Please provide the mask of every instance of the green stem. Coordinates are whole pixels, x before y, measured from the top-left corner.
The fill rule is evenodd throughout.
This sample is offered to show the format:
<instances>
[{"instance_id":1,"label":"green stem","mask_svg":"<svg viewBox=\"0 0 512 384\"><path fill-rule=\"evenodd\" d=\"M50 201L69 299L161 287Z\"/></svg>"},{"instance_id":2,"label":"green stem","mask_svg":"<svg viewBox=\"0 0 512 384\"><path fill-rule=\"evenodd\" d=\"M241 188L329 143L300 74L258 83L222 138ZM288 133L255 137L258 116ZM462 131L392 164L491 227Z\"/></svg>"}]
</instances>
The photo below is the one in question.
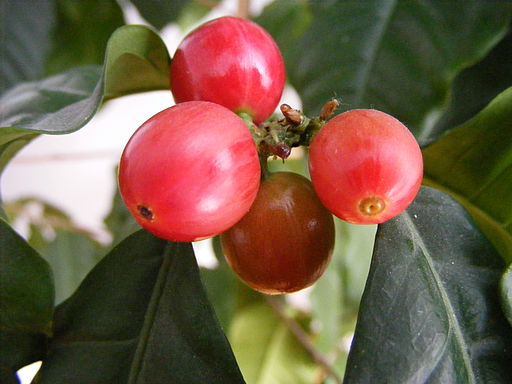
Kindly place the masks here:
<instances>
[{"instance_id":1,"label":"green stem","mask_svg":"<svg viewBox=\"0 0 512 384\"><path fill-rule=\"evenodd\" d=\"M265 295L265 298L267 302L274 311L285 323L290 331L299 342L310 355L316 363L320 365L333 380L338 384L342 384L342 380L325 356L315 348L308 335L300 325L292 318L285 314L284 304L278 299L276 297Z\"/></svg>"},{"instance_id":2,"label":"green stem","mask_svg":"<svg viewBox=\"0 0 512 384\"><path fill-rule=\"evenodd\" d=\"M270 172L268 168L268 153L265 152L260 150L259 154L259 158L261 171L261 181L263 181L269 177L270 176Z\"/></svg>"}]
</instances>

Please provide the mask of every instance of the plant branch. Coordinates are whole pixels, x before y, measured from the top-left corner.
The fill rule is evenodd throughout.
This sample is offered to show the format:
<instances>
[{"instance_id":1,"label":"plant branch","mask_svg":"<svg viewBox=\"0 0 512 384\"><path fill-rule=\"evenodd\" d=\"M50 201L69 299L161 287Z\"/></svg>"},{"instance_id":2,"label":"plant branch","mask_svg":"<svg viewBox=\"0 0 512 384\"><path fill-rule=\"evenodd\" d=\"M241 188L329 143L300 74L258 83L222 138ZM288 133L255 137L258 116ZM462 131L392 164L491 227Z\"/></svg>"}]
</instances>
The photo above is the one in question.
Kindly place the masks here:
<instances>
[{"instance_id":1,"label":"plant branch","mask_svg":"<svg viewBox=\"0 0 512 384\"><path fill-rule=\"evenodd\" d=\"M247 19L250 17L250 0L238 0L238 3L237 16L242 18Z\"/></svg>"},{"instance_id":2,"label":"plant branch","mask_svg":"<svg viewBox=\"0 0 512 384\"><path fill-rule=\"evenodd\" d=\"M308 335L296 321L285 314L284 306L282 302L273 296L264 295L268 303L275 312L284 322L292 333L309 354L310 354L314 361L322 367L328 375L332 377L337 384L342 384L342 380L324 355L316 349L310 340Z\"/></svg>"}]
</instances>

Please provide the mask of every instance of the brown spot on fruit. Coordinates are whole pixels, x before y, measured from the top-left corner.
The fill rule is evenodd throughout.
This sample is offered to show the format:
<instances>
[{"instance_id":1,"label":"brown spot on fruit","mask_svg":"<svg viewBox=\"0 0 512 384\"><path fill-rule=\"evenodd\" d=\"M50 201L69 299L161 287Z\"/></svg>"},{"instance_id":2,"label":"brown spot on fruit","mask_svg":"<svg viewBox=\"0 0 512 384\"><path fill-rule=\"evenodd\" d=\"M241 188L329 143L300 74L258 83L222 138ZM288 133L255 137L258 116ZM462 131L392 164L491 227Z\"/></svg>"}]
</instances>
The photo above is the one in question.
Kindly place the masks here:
<instances>
[{"instance_id":1,"label":"brown spot on fruit","mask_svg":"<svg viewBox=\"0 0 512 384\"><path fill-rule=\"evenodd\" d=\"M154 216L152 211L151 209L147 207L142 205L138 205L137 208L138 211L142 217L149 221L152 221Z\"/></svg>"}]
</instances>

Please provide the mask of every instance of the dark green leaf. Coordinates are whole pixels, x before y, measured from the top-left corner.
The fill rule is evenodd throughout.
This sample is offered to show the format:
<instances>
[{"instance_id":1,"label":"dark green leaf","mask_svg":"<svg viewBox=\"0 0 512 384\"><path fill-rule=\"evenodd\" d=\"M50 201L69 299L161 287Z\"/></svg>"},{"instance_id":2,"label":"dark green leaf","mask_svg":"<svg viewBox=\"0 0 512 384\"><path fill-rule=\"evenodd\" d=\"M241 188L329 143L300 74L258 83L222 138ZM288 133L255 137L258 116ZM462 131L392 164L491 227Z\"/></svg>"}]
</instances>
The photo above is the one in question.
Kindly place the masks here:
<instances>
[{"instance_id":1,"label":"dark green leaf","mask_svg":"<svg viewBox=\"0 0 512 384\"><path fill-rule=\"evenodd\" d=\"M296 43L309 28L313 18L312 11L310 8L308 0L282 0L272 2L266 7L261 15L254 20L265 29L270 32L278 44L286 65L288 73L293 71L296 65L294 62L297 54Z\"/></svg>"},{"instance_id":2,"label":"dark green leaf","mask_svg":"<svg viewBox=\"0 0 512 384\"><path fill-rule=\"evenodd\" d=\"M160 30L166 25L176 20L180 14L182 10L190 0L175 0L171 1L151 0L130 0L137 8L142 16L151 24Z\"/></svg>"},{"instance_id":3,"label":"dark green leaf","mask_svg":"<svg viewBox=\"0 0 512 384\"><path fill-rule=\"evenodd\" d=\"M0 382L3 384L18 384L20 383L17 376L15 372L12 372L12 370L4 368L5 367L0 367Z\"/></svg>"},{"instance_id":4,"label":"dark green leaf","mask_svg":"<svg viewBox=\"0 0 512 384\"><path fill-rule=\"evenodd\" d=\"M110 36L116 29L124 24L123 12L115 0L82 0L78 1L60 0L54 0L57 22L56 28L52 31L51 38L52 49L46 63L46 74L49 75L61 72L76 66L91 65L101 65L103 62L105 49ZM37 13L34 8L31 13Z\"/></svg>"},{"instance_id":5,"label":"dark green leaf","mask_svg":"<svg viewBox=\"0 0 512 384\"><path fill-rule=\"evenodd\" d=\"M57 308L54 320L54 337L50 344L49 357L43 364L38 383L114 384L131 383L244 383L228 344L216 321L199 278L199 273L190 244L168 243L143 231L139 231L120 244L94 268L74 295Z\"/></svg>"},{"instance_id":6,"label":"dark green leaf","mask_svg":"<svg viewBox=\"0 0 512 384\"><path fill-rule=\"evenodd\" d=\"M31 333L24 331L18 331L0 330L0 370L4 370L12 374L22 367L43 359L46 357L48 336L40 333ZM0 383L4 384L4 381L0 380Z\"/></svg>"},{"instance_id":7,"label":"dark green leaf","mask_svg":"<svg viewBox=\"0 0 512 384\"><path fill-rule=\"evenodd\" d=\"M83 0L79 1L57 0L1 0L0 5L0 21L2 25L0 32L1 49L0 54L0 94L21 82L38 80L44 75L54 74L77 66L102 64L107 40L114 30L124 24L122 11L115 0Z\"/></svg>"},{"instance_id":8,"label":"dark green leaf","mask_svg":"<svg viewBox=\"0 0 512 384\"><path fill-rule=\"evenodd\" d=\"M45 337L50 334L54 300L54 290L51 270L46 262L4 221L0 218L0 353L0 365L15 370L42 357L45 351Z\"/></svg>"},{"instance_id":9,"label":"dark green leaf","mask_svg":"<svg viewBox=\"0 0 512 384\"><path fill-rule=\"evenodd\" d=\"M465 122L482 110L492 99L512 85L512 60L508 59L512 56L512 29L509 28L507 35L484 59L473 66L461 72L456 78L453 84L451 106L443 115L437 123L430 136L431 140L437 139L441 133Z\"/></svg>"},{"instance_id":10,"label":"dark green leaf","mask_svg":"<svg viewBox=\"0 0 512 384\"><path fill-rule=\"evenodd\" d=\"M463 125L449 132L423 151L425 167L425 184L437 187L448 192L469 210L482 230L506 260L512 260L512 106L512 88L509 88L490 103L482 112Z\"/></svg>"},{"instance_id":11,"label":"dark green leaf","mask_svg":"<svg viewBox=\"0 0 512 384\"><path fill-rule=\"evenodd\" d=\"M0 0L0 7L0 94L17 84L24 81L30 81L38 79L43 72L46 58L51 48L50 34L56 23L54 5L52 0Z\"/></svg>"},{"instance_id":12,"label":"dark green leaf","mask_svg":"<svg viewBox=\"0 0 512 384\"><path fill-rule=\"evenodd\" d=\"M53 311L54 291L51 270L47 263L4 221L0 219L0 266L0 280L2 288L0 292L0 324L2 329L10 329L44 333L49 335L50 329L50 323Z\"/></svg>"},{"instance_id":13,"label":"dark green leaf","mask_svg":"<svg viewBox=\"0 0 512 384\"><path fill-rule=\"evenodd\" d=\"M477 229L462 207L439 190L424 187L408 210L396 218L379 226L368 280L363 297L354 339L348 362L345 383L449 383L453 384L484 383L512 383L510 364L512 357L512 331L501 311L498 295L498 284L504 263L492 246Z\"/></svg>"},{"instance_id":14,"label":"dark green leaf","mask_svg":"<svg viewBox=\"0 0 512 384\"><path fill-rule=\"evenodd\" d=\"M0 166L4 165L16 151L39 133L54 134L71 133L82 127L91 119L103 100L131 93L168 88L168 71L169 57L165 45L159 36L146 27L132 25L119 28L109 40L103 74L100 67L86 67L76 68L40 81L20 84L2 95L0 99Z\"/></svg>"},{"instance_id":15,"label":"dark green leaf","mask_svg":"<svg viewBox=\"0 0 512 384\"><path fill-rule=\"evenodd\" d=\"M512 327L512 263L502 276L500 284L502 307L507 318Z\"/></svg>"},{"instance_id":16,"label":"dark green leaf","mask_svg":"<svg viewBox=\"0 0 512 384\"><path fill-rule=\"evenodd\" d=\"M443 0L425 1L416 0L408 1L389 0L383 1L340 1L312 2L313 20L309 28L296 43L290 43L288 36L280 31L293 28L298 21L284 17L280 23L274 21L268 24L277 27L270 31L287 54L289 79L302 98L306 114L317 114L325 102L334 97L341 98L343 109L360 108L375 108L394 115L412 130L421 143L429 141L432 129L439 115L447 106L451 82L458 72L482 59L488 52L506 33L512 12L512 1L497 1L487 2L478 0L449 2Z\"/></svg>"}]
</instances>

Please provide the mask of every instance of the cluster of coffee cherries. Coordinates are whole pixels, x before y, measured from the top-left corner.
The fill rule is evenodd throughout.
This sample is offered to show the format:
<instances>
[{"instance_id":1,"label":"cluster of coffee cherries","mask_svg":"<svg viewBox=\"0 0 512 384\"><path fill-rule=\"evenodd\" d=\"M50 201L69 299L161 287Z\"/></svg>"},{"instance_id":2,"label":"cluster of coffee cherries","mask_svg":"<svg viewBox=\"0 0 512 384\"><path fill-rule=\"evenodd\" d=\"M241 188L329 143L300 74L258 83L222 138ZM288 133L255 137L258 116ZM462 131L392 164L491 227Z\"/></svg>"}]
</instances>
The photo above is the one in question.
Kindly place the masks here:
<instances>
[{"instance_id":1,"label":"cluster of coffee cherries","mask_svg":"<svg viewBox=\"0 0 512 384\"><path fill-rule=\"evenodd\" d=\"M422 156L416 140L405 126L390 115L371 109L354 109L330 118L337 105L336 100L328 101L317 118L310 118L285 104L280 107L283 118L269 119L277 107L285 84L285 68L280 50L267 32L252 21L233 17L222 17L203 24L185 37L174 54L170 68L170 86L176 105L155 114L135 132L125 147L119 166L119 187L125 204L142 227L155 235L171 241L190 242L220 235L224 254L230 266L252 288L268 294L279 294L297 291L313 284L324 273L334 246L334 226L332 214L347 222L363 224L381 223L401 213L414 199L422 180ZM311 180L291 172L268 173L267 164L268 157L287 158L295 146L307 146Z\"/></svg>"}]
</instances>

